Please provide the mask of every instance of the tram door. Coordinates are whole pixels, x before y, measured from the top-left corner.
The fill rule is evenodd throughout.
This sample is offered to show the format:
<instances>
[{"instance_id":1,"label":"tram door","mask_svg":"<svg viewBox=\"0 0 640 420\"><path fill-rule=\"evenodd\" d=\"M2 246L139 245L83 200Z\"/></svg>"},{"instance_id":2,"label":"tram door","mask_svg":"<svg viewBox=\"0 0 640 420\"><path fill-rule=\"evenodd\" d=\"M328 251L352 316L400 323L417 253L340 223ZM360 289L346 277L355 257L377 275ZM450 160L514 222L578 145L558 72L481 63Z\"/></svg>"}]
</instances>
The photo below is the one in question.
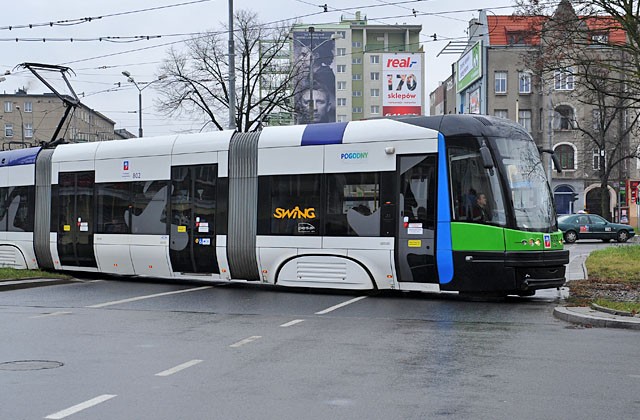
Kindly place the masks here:
<instances>
[{"instance_id":1,"label":"tram door","mask_svg":"<svg viewBox=\"0 0 640 420\"><path fill-rule=\"evenodd\" d=\"M399 269L399 281L404 282L438 283L436 272L435 251L436 205L436 191L437 184L436 173L436 155L421 155L399 156L397 164L398 171L397 176L399 198L398 199L399 225L397 230L396 265Z\"/></svg>"},{"instance_id":2,"label":"tram door","mask_svg":"<svg viewBox=\"0 0 640 420\"><path fill-rule=\"evenodd\" d=\"M215 229L216 203L217 165L195 165L187 166L173 167L171 177L172 186L171 197L170 258L172 266L174 272L193 273L219 273L219 269L216 256Z\"/></svg>"},{"instance_id":3,"label":"tram door","mask_svg":"<svg viewBox=\"0 0 640 420\"><path fill-rule=\"evenodd\" d=\"M57 247L60 263L67 266L92 267L97 267L93 246L94 242L95 221L94 204L94 188L95 174L92 170L84 172L76 172L60 173L58 179L58 208Z\"/></svg>"}]
</instances>

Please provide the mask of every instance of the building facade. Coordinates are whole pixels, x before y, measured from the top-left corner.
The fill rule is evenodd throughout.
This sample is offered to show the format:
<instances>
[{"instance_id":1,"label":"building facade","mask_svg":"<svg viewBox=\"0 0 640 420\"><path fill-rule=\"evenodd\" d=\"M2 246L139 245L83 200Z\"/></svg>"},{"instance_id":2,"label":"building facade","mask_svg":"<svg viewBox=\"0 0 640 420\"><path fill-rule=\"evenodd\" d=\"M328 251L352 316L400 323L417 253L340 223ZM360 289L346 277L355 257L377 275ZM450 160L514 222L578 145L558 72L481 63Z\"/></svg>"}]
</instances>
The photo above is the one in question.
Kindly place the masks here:
<instances>
[{"instance_id":1,"label":"building facade","mask_svg":"<svg viewBox=\"0 0 640 420\"><path fill-rule=\"evenodd\" d=\"M0 94L0 102L4 105L0 117L2 130L2 150L30 147L39 145L43 142L50 142L66 110L62 101L54 94L30 94L20 89L16 94ZM99 112L80 104L69 116L58 135L58 138L65 138L67 142L89 142L109 140L120 138L114 132L115 122Z\"/></svg>"},{"instance_id":2,"label":"building facade","mask_svg":"<svg viewBox=\"0 0 640 420\"><path fill-rule=\"evenodd\" d=\"M493 115L517 121L528 130L540 148L553 150L562 165L562 173L558 173L547 153L544 160L559 215L585 210L600 214L601 183L599 174L602 165L607 165L607 151L596 147L592 137L599 136L600 109L586 97L592 94L578 78L570 64L552 69L550 65L536 66L536 60L544 59L546 45L545 34L550 34L548 26L553 21L540 17L487 15L482 10L478 18L470 21L469 32L470 36L467 47L453 67L451 80L455 86L455 107L445 99L445 82L430 95L435 101L430 110L435 114L450 112ZM637 188L640 177L640 160L628 159L611 169L608 186L609 210L612 219L638 225ZM585 37L590 40L589 53L595 62L608 53L610 42L623 43L626 39L625 33L607 24L606 34L596 20L579 20ZM639 140L624 128L631 118L627 112L622 112L610 123L611 129L610 137L620 136L619 146L628 154L633 154ZM556 13L572 14L573 10L568 2L561 2Z\"/></svg>"}]
</instances>

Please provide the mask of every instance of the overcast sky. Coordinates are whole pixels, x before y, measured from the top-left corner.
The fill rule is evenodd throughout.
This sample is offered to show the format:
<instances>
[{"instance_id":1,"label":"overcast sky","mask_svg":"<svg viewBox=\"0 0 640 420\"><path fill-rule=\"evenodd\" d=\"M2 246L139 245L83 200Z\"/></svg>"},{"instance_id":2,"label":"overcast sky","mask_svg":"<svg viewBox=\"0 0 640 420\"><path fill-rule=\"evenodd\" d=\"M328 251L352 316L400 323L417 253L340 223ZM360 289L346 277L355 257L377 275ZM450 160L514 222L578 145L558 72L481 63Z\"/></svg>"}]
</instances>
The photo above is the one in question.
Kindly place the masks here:
<instances>
[{"instance_id":1,"label":"overcast sky","mask_svg":"<svg viewBox=\"0 0 640 420\"><path fill-rule=\"evenodd\" d=\"M167 54L168 44L188 38L190 34L219 29L227 22L228 0L57 0L20 0L0 12L0 73L11 72L0 85L2 91L13 94L18 88L27 87L30 93L41 93L48 91L28 73L15 68L19 63L34 62L66 65L77 73L70 80L83 103L116 121L116 128L125 128L136 134L138 129L138 102L138 92L120 72L127 70L139 81L151 81L159 75L158 67ZM465 39L469 19L478 15L477 9L484 8L495 14L512 14L512 0L488 0L484 1L462 0L339 0L234 0L234 9L249 9L257 12L261 22L266 24L288 18L310 24L339 22L342 15L351 18L358 9L373 24L422 24L422 43L425 51L426 98L450 73L451 64L459 57L453 55L437 55L449 41ZM202 121L182 120L168 124L166 118L155 109L153 102L154 92L150 88L143 91L143 124L145 136L169 134L181 131L200 131ZM133 42L82 41L104 37L156 36L162 34L162 38ZM38 25L58 21L68 21L63 25ZM91 21L75 24L76 20L91 17ZM318 5L327 3L327 13ZM431 37L434 33L438 36L435 43ZM122 82L122 87L117 89L116 82ZM179 41L173 47L181 48ZM67 41L54 41L62 37Z\"/></svg>"}]
</instances>

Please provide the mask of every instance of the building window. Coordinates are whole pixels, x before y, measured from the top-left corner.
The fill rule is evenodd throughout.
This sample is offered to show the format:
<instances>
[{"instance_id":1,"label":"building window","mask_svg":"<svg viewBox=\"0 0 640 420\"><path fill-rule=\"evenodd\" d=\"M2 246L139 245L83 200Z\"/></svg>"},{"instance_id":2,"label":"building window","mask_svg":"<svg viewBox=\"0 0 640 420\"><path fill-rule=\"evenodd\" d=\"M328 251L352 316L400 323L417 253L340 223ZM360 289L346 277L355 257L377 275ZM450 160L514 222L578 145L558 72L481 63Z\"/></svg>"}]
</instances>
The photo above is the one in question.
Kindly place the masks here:
<instances>
[{"instance_id":1,"label":"building window","mask_svg":"<svg viewBox=\"0 0 640 420\"><path fill-rule=\"evenodd\" d=\"M560 144L555 147L554 153L558 158L560 162L562 169L567 170L575 170L575 150L572 145L566 144Z\"/></svg>"},{"instance_id":2,"label":"building window","mask_svg":"<svg viewBox=\"0 0 640 420\"><path fill-rule=\"evenodd\" d=\"M370 58L370 63L373 64L379 64L380 62L380 56L378 55L371 55Z\"/></svg>"},{"instance_id":3,"label":"building window","mask_svg":"<svg viewBox=\"0 0 640 420\"><path fill-rule=\"evenodd\" d=\"M380 89L376 88L372 88L370 91L370 96L373 97L379 97L380 95Z\"/></svg>"},{"instance_id":4,"label":"building window","mask_svg":"<svg viewBox=\"0 0 640 420\"><path fill-rule=\"evenodd\" d=\"M531 132L532 115L531 110L519 110L518 115L518 120L519 124L523 126L527 132Z\"/></svg>"},{"instance_id":5,"label":"building window","mask_svg":"<svg viewBox=\"0 0 640 420\"><path fill-rule=\"evenodd\" d=\"M503 71L497 71L499 72L495 72L495 93L498 94L506 94L507 92L507 72Z\"/></svg>"},{"instance_id":6,"label":"building window","mask_svg":"<svg viewBox=\"0 0 640 420\"><path fill-rule=\"evenodd\" d=\"M353 57L352 60L352 64L353 64L357 65L362 64L362 58L360 57Z\"/></svg>"},{"instance_id":7,"label":"building window","mask_svg":"<svg viewBox=\"0 0 640 420\"><path fill-rule=\"evenodd\" d=\"M25 102L24 105L24 112L28 112L29 113L33 112L32 102Z\"/></svg>"},{"instance_id":8,"label":"building window","mask_svg":"<svg viewBox=\"0 0 640 420\"><path fill-rule=\"evenodd\" d=\"M354 112L352 113L362 113L363 111L362 107L353 107L352 111Z\"/></svg>"},{"instance_id":9,"label":"building window","mask_svg":"<svg viewBox=\"0 0 640 420\"><path fill-rule=\"evenodd\" d=\"M522 94L527 94L531 93L531 73L526 72L523 72L519 73L519 93Z\"/></svg>"},{"instance_id":10,"label":"building window","mask_svg":"<svg viewBox=\"0 0 640 420\"><path fill-rule=\"evenodd\" d=\"M609 38L608 33L606 32L595 32L591 34L591 43L597 45L604 45L608 44Z\"/></svg>"},{"instance_id":11,"label":"building window","mask_svg":"<svg viewBox=\"0 0 640 420\"><path fill-rule=\"evenodd\" d=\"M346 90L346 81L338 81L337 84L337 90Z\"/></svg>"},{"instance_id":12,"label":"building window","mask_svg":"<svg viewBox=\"0 0 640 420\"><path fill-rule=\"evenodd\" d=\"M601 130L601 126L603 122L601 116L601 114L600 109L593 109L592 111L593 127L592 127L594 132L600 132Z\"/></svg>"},{"instance_id":13,"label":"building window","mask_svg":"<svg viewBox=\"0 0 640 420\"><path fill-rule=\"evenodd\" d=\"M356 90L354 91L353 91L352 95L355 97L361 97L362 95L362 91Z\"/></svg>"},{"instance_id":14,"label":"building window","mask_svg":"<svg viewBox=\"0 0 640 420\"><path fill-rule=\"evenodd\" d=\"M374 115L380 114L380 106L378 105L372 105L370 108L370 112L373 116Z\"/></svg>"},{"instance_id":15,"label":"building window","mask_svg":"<svg viewBox=\"0 0 640 420\"><path fill-rule=\"evenodd\" d=\"M564 69L556 70L554 74L554 86L555 90L562 90L567 91L574 90L574 73L572 67L568 67Z\"/></svg>"},{"instance_id":16,"label":"building window","mask_svg":"<svg viewBox=\"0 0 640 420\"><path fill-rule=\"evenodd\" d=\"M380 73L378 72L371 72L370 75L371 80L380 80Z\"/></svg>"},{"instance_id":17,"label":"building window","mask_svg":"<svg viewBox=\"0 0 640 420\"><path fill-rule=\"evenodd\" d=\"M4 112L12 112L13 106L12 102L8 101L5 101L4 104Z\"/></svg>"},{"instance_id":18,"label":"building window","mask_svg":"<svg viewBox=\"0 0 640 420\"><path fill-rule=\"evenodd\" d=\"M339 64L338 66L337 64L336 71L338 73L346 73L346 65L344 64Z\"/></svg>"},{"instance_id":19,"label":"building window","mask_svg":"<svg viewBox=\"0 0 640 420\"><path fill-rule=\"evenodd\" d=\"M25 138L32 138L33 136L33 127L32 123L26 123L24 129L24 134Z\"/></svg>"},{"instance_id":20,"label":"building window","mask_svg":"<svg viewBox=\"0 0 640 420\"><path fill-rule=\"evenodd\" d=\"M600 170L601 153L600 149L594 149L592 154L593 160L592 165L594 170ZM604 151L603 153L602 151L602 157L604 160L605 155Z\"/></svg>"},{"instance_id":21,"label":"building window","mask_svg":"<svg viewBox=\"0 0 640 420\"><path fill-rule=\"evenodd\" d=\"M575 120L574 115L574 111L572 107L568 105L560 105L555 108L553 126L555 130L570 130L574 129L574 125Z\"/></svg>"},{"instance_id":22,"label":"building window","mask_svg":"<svg viewBox=\"0 0 640 420\"><path fill-rule=\"evenodd\" d=\"M362 47L362 43L359 41L353 41L352 43L352 47L355 48L360 48Z\"/></svg>"},{"instance_id":23,"label":"building window","mask_svg":"<svg viewBox=\"0 0 640 420\"><path fill-rule=\"evenodd\" d=\"M362 75L359 73L353 73L352 78L354 80L360 80L362 79Z\"/></svg>"},{"instance_id":24,"label":"building window","mask_svg":"<svg viewBox=\"0 0 640 420\"><path fill-rule=\"evenodd\" d=\"M337 122L347 122L347 115L342 114L338 114L337 117Z\"/></svg>"},{"instance_id":25,"label":"building window","mask_svg":"<svg viewBox=\"0 0 640 420\"><path fill-rule=\"evenodd\" d=\"M347 99L345 98L337 98L337 105L340 106L346 106L347 104Z\"/></svg>"},{"instance_id":26,"label":"building window","mask_svg":"<svg viewBox=\"0 0 640 420\"><path fill-rule=\"evenodd\" d=\"M494 115L497 117L501 118L508 119L508 110L504 109L498 109L494 110Z\"/></svg>"},{"instance_id":27,"label":"building window","mask_svg":"<svg viewBox=\"0 0 640 420\"><path fill-rule=\"evenodd\" d=\"M345 39L346 37L346 31L336 31L336 33L341 39Z\"/></svg>"},{"instance_id":28,"label":"building window","mask_svg":"<svg viewBox=\"0 0 640 420\"><path fill-rule=\"evenodd\" d=\"M346 48L337 48L336 51L336 55L339 56L346 56L347 52L346 53Z\"/></svg>"},{"instance_id":29,"label":"building window","mask_svg":"<svg viewBox=\"0 0 640 420\"><path fill-rule=\"evenodd\" d=\"M11 124L5 124L5 137L13 137L13 125Z\"/></svg>"}]
</instances>

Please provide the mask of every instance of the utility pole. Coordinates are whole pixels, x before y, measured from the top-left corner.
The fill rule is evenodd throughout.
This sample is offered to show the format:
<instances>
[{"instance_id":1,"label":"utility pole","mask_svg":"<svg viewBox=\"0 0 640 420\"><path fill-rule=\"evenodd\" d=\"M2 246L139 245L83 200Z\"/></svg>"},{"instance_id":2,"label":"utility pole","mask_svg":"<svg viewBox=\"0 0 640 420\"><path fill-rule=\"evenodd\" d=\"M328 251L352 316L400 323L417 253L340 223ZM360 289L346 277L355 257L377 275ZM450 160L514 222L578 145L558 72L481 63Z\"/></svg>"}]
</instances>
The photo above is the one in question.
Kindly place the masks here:
<instances>
[{"instance_id":1,"label":"utility pole","mask_svg":"<svg viewBox=\"0 0 640 420\"><path fill-rule=\"evenodd\" d=\"M229 129L234 130L236 129L235 116L236 112L235 105L235 54L234 47L233 4L233 0L228 0L229 16L228 15L229 23L229 38L228 42L229 70L229 85L228 90L229 92L228 96L229 102Z\"/></svg>"}]
</instances>

